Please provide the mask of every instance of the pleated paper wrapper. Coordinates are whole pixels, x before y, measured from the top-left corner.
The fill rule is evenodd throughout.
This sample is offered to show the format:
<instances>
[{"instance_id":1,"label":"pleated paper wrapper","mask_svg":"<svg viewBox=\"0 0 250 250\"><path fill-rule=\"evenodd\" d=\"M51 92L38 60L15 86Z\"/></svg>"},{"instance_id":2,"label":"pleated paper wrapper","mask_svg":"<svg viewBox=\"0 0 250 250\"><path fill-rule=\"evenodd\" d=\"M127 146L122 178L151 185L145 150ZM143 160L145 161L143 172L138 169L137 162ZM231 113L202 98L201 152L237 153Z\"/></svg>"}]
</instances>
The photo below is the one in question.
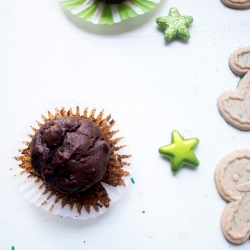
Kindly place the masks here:
<instances>
[{"instance_id":1,"label":"pleated paper wrapper","mask_svg":"<svg viewBox=\"0 0 250 250\"><path fill-rule=\"evenodd\" d=\"M61 0L61 4L65 9L70 10L72 14L76 15L81 18L94 24L106 24L111 25L115 23L118 23L129 18L138 16L148 12L155 8L160 1L161 0L128 0L124 2L116 4L108 4L95 0Z\"/></svg>"},{"instance_id":2,"label":"pleated paper wrapper","mask_svg":"<svg viewBox=\"0 0 250 250\"><path fill-rule=\"evenodd\" d=\"M87 220L85 219L94 218L106 212L111 207L113 203L120 199L126 190L131 181L130 176L121 177L125 183L125 187L123 186L114 187L102 182L100 183L105 189L110 199L109 208L105 208L105 206L99 207L98 213L91 205L89 214L84 207L81 210L81 215L78 212L75 204L72 210L68 204L62 207L62 201L61 199L55 204L56 196L54 195L48 199L49 193L43 194L45 190L45 187L39 188L43 181L35 182L36 178L28 178L29 173L20 173L24 170L18 166L21 162L13 158L21 155L20 151L26 147L23 142L30 142L31 138L27 135L35 133L30 126L37 128L38 126L36 120L43 123L43 119L39 118L43 115L48 118L48 111L55 115L55 108L61 109L63 107L67 110L72 109L74 114L77 106L79 107L82 115L85 108L88 108L88 116L92 109L96 108L96 117L102 109L98 105L88 104L83 101L58 101L41 107L27 123L22 130L18 139L14 146L13 152L12 153L11 164L10 168L19 189L25 198L36 206L51 212L56 215L60 215L64 217L70 217L74 219ZM107 112L104 110L103 118L110 114L112 118L116 121L115 126L111 129L114 130L119 129L119 133L115 134L115 138L127 136L121 133L119 125L112 114ZM131 149L127 146L115 152L121 155L131 155ZM124 137L118 145L129 145ZM121 168L131 174L132 173L131 166ZM131 163L131 158L127 158L125 162Z\"/></svg>"}]
</instances>

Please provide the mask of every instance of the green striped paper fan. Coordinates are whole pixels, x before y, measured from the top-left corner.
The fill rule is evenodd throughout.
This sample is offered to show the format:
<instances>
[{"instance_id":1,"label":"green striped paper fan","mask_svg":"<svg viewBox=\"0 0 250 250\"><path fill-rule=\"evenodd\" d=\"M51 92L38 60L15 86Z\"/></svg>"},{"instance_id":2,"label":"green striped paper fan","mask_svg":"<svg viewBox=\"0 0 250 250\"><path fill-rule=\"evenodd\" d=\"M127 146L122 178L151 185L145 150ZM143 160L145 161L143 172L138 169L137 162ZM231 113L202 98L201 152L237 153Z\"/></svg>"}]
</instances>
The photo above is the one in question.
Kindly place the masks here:
<instances>
[{"instance_id":1,"label":"green striped paper fan","mask_svg":"<svg viewBox=\"0 0 250 250\"><path fill-rule=\"evenodd\" d=\"M135 16L143 14L153 9L161 0L128 0L124 2L116 4L106 4L97 0L61 0L61 3L64 8L71 11L71 13L76 15L80 18L82 18L87 21L89 21L95 24L106 24L111 25Z\"/></svg>"}]
</instances>

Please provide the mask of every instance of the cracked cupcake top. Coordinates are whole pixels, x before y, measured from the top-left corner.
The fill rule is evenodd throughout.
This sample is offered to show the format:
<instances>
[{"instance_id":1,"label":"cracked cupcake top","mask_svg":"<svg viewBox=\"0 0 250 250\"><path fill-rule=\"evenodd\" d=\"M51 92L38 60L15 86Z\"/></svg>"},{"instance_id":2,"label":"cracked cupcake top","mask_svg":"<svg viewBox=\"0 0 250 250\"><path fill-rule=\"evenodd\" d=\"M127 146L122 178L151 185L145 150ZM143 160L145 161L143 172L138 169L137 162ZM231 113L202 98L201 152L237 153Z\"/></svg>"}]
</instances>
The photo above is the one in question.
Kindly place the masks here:
<instances>
[{"instance_id":1,"label":"cracked cupcake top","mask_svg":"<svg viewBox=\"0 0 250 250\"><path fill-rule=\"evenodd\" d=\"M93 122L86 119L74 116L70 116L68 117L62 117L51 120L46 123L37 131L32 140L30 147L32 168L42 177L46 184L55 188L62 193L72 193L83 192L94 184L101 180L106 170L106 167L109 160L110 152L110 147L100 129Z\"/></svg>"}]
</instances>

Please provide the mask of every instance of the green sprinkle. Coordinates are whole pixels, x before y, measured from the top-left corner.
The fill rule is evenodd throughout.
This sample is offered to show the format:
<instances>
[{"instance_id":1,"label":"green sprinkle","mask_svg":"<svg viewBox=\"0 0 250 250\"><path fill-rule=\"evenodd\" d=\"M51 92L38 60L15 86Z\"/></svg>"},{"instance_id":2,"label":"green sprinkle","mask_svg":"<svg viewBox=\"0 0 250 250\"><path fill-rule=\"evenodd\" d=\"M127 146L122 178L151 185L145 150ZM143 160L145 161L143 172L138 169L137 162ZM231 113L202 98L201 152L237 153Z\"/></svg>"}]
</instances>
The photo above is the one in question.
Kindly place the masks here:
<instances>
[{"instance_id":1,"label":"green sprinkle","mask_svg":"<svg viewBox=\"0 0 250 250\"><path fill-rule=\"evenodd\" d=\"M134 185L135 183L135 182L133 178L131 178L131 181Z\"/></svg>"},{"instance_id":2,"label":"green sprinkle","mask_svg":"<svg viewBox=\"0 0 250 250\"><path fill-rule=\"evenodd\" d=\"M13 246L12 245L11 250L15 250L15 247Z\"/></svg>"},{"instance_id":3,"label":"green sprinkle","mask_svg":"<svg viewBox=\"0 0 250 250\"><path fill-rule=\"evenodd\" d=\"M243 77L244 76L239 76L238 84L237 85L237 89L239 85Z\"/></svg>"},{"instance_id":4,"label":"green sprinkle","mask_svg":"<svg viewBox=\"0 0 250 250\"><path fill-rule=\"evenodd\" d=\"M142 213L144 214L145 212L143 209Z\"/></svg>"},{"instance_id":5,"label":"green sprinkle","mask_svg":"<svg viewBox=\"0 0 250 250\"><path fill-rule=\"evenodd\" d=\"M248 218L247 223L250 223L250 219L249 220Z\"/></svg>"}]
</instances>

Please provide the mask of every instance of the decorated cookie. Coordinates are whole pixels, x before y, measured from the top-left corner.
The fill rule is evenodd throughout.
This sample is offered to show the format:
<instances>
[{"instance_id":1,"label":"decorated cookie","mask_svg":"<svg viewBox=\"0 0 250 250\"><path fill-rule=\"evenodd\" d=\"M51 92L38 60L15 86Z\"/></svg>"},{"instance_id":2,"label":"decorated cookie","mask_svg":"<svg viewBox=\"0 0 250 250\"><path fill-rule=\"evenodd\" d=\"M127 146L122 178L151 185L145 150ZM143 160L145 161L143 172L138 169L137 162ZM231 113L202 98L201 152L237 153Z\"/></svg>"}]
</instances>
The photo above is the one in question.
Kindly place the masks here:
<instances>
[{"instance_id":1,"label":"decorated cookie","mask_svg":"<svg viewBox=\"0 0 250 250\"><path fill-rule=\"evenodd\" d=\"M171 8L169 12L169 15L167 16L160 17L156 19L156 23L162 28L164 29L164 37L166 41L170 41L174 39L176 37L180 38L184 40L188 40L190 38L190 34L188 30L188 26L193 22L193 17L189 16L181 16L177 9L175 8Z\"/></svg>"},{"instance_id":2,"label":"decorated cookie","mask_svg":"<svg viewBox=\"0 0 250 250\"><path fill-rule=\"evenodd\" d=\"M231 242L236 244L240 244L244 242L249 239L250 231L250 150L238 150L227 155L219 162L215 171L215 181L218 191L222 198L229 202L224 209L221 216L221 225L223 233L227 240Z\"/></svg>"},{"instance_id":3,"label":"decorated cookie","mask_svg":"<svg viewBox=\"0 0 250 250\"><path fill-rule=\"evenodd\" d=\"M237 128L241 130L250 130L250 89L249 91L250 83L250 47L247 47L236 50L231 56L230 59L230 67L234 73L240 76L244 76L240 82L238 87L236 91L226 91L222 93L219 97L217 101L218 108L222 116L228 123Z\"/></svg>"},{"instance_id":4,"label":"decorated cookie","mask_svg":"<svg viewBox=\"0 0 250 250\"><path fill-rule=\"evenodd\" d=\"M155 8L157 4L161 0L61 0L61 4L65 9L70 10L72 14L76 15L80 18L84 19L85 21L89 21L95 24L106 24L111 25L120 22L129 18L137 16L146 13Z\"/></svg>"},{"instance_id":5,"label":"decorated cookie","mask_svg":"<svg viewBox=\"0 0 250 250\"><path fill-rule=\"evenodd\" d=\"M227 6L231 8L238 9L245 9L250 8L250 0L222 0L222 3Z\"/></svg>"}]
</instances>

